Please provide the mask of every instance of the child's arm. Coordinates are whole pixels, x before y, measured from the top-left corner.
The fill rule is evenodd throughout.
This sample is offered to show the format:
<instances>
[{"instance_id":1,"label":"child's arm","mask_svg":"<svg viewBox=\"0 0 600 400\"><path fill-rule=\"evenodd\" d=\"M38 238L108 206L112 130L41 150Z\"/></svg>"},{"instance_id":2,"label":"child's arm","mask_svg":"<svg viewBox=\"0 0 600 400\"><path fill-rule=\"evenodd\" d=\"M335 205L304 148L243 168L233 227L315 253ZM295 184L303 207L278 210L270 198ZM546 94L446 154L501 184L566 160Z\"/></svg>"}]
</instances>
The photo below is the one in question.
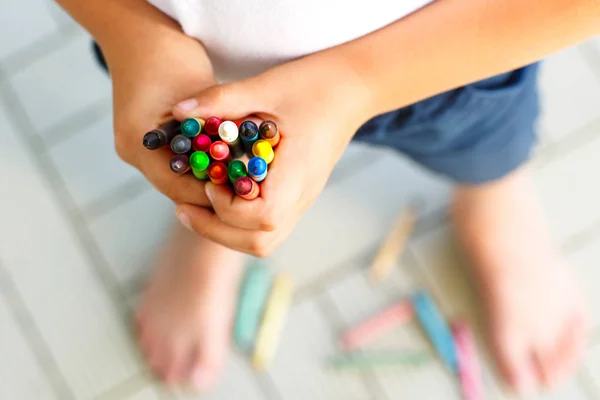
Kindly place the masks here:
<instances>
[{"instance_id":1,"label":"child's arm","mask_svg":"<svg viewBox=\"0 0 600 400\"><path fill-rule=\"evenodd\" d=\"M144 0L55 0L93 36L103 50L108 62L113 58L122 57L132 50L137 52L150 51L155 48L157 43L162 43L185 36L177 22L173 20ZM212 75L212 68L207 55L203 49L203 57L194 61L206 68L207 74Z\"/></svg>"},{"instance_id":2,"label":"child's arm","mask_svg":"<svg viewBox=\"0 0 600 400\"><path fill-rule=\"evenodd\" d=\"M373 107L369 107L366 117L401 107L447 90L528 64L600 33L600 0L439 0L414 14L379 31L347 44L324 52L323 56L344 57L370 90Z\"/></svg>"},{"instance_id":3,"label":"child's arm","mask_svg":"<svg viewBox=\"0 0 600 400\"><path fill-rule=\"evenodd\" d=\"M94 36L104 53L112 77L115 138L115 147L121 158L141 171L156 188L177 203L186 202L202 206L210 206L204 190L204 184L188 174L176 180L169 166L171 151L164 148L152 151L142 147L142 136L170 117L172 106L183 99L216 84L211 64L201 43L183 33L178 24L144 0L57 0L60 4Z\"/></svg>"}]
</instances>

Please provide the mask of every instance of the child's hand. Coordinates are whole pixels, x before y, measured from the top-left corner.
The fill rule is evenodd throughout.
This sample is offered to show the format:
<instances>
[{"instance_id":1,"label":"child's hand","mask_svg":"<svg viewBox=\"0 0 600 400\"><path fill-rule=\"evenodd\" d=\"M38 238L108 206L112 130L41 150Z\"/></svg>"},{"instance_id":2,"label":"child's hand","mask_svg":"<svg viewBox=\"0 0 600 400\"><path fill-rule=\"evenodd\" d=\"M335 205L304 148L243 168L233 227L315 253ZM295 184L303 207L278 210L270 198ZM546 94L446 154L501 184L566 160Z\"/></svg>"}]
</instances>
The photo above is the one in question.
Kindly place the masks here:
<instances>
[{"instance_id":1,"label":"child's hand","mask_svg":"<svg viewBox=\"0 0 600 400\"><path fill-rule=\"evenodd\" d=\"M179 205L177 215L185 225L212 240L234 249L258 256L266 256L289 234L301 216L322 191L331 172L355 132L368 117L365 110L368 103L368 92L356 77L342 62L317 55L282 65L250 79L209 89L192 99L178 105L173 113L179 120L189 116L207 117L213 115L229 119L236 119L251 115L276 121L282 136L266 179L261 185L261 196L253 201L246 201L237 196L226 186L207 183L206 190L215 211L186 205Z\"/></svg>"},{"instance_id":2,"label":"child's hand","mask_svg":"<svg viewBox=\"0 0 600 400\"><path fill-rule=\"evenodd\" d=\"M171 118L171 110L174 104L215 84L211 66L200 43L182 33L161 33L160 37L149 38L141 44L122 48L109 48L105 52L113 83L115 142L117 152L123 160L140 170L157 189L177 203L188 203L204 206L211 206L204 191L204 183L195 179L190 173L180 177L170 170L169 161L172 155L170 150L165 148L151 151L142 146L142 139L145 133Z\"/></svg>"}]
</instances>

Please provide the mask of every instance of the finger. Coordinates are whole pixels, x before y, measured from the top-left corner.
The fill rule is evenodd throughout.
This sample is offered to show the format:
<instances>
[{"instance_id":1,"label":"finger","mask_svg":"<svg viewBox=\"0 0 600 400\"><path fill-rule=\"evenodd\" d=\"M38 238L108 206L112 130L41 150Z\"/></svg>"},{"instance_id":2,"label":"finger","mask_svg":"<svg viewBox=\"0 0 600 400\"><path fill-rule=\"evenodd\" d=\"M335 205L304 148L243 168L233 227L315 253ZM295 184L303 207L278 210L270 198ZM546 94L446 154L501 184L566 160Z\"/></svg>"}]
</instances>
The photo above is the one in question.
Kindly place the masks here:
<instances>
[{"instance_id":1,"label":"finger","mask_svg":"<svg viewBox=\"0 0 600 400\"><path fill-rule=\"evenodd\" d=\"M212 87L199 94L195 97L182 101L173 108L173 114L177 119L182 120L189 117L204 117L217 116L222 119L238 119L253 114L259 114L267 109L270 102L268 100L272 95L266 91L261 89L258 79L253 78L245 80Z\"/></svg>"},{"instance_id":2,"label":"finger","mask_svg":"<svg viewBox=\"0 0 600 400\"><path fill-rule=\"evenodd\" d=\"M259 257L265 257L267 252L267 247L271 243L273 233L267 233L255 230L249 230L233 227L221 221L218 215L210 210L188 204L181 204L177 206L176 214L177 218L187 227L212 241L223 245L232 249Z\"/></svg>"},{"instance_id":3,"label":"finger","mask_svg":"<svg viewBox=\"0 0 600 400\"><path fill-rule=\"evenodd\" d=\"M508 384L521 395L526 395L534 392L537 384L537 374L534 368L530 352L527 346L516 338L508 336L497 338L495 347L499 369Z\"/></svg>"},{"instance_id":4,"label":"finger","mask_svg":"<svg viewBox=\"0 0 600 400\"><path fill-rule=\"evenodd\" d=\"M216 185L209 182L205 186L206 193L212 204L213 209L218 216L224 223L234 227L251 230L272 231L276 229L276 221L273 220L273 216L269 213L269 209L264 198L260 197L250 201L243 199L235 194L230 188L224 185Z\"/></svg>"},{"instance_id":5,"label":"finger","mask_svg":"<svg viewBox=\"0 0 600 400\"><path fill-rule=\"evenodd\" d=\"M563 383L576 369L584 352L586 345L585 323L581 319L576 317L570 323L565 326L562 336L554 348L553 360L555 367L554 375L549 383L550 388L554 388Z\"/></svg>"},{"instance_id":6,"label":"finger","mask_svg":"<svg viewBox=\"0 0 600 400\"><path fill-rule=\"evenodd\" d=\"M137 155L137 159L134 164L150 182L157 189L176 203L188 203L209 208L211 204L206 194L205 189L205 182L198 180L191 173L180 175L174 173L170 168L170 160L173 155L172 151L165 147L159 149L151 151L146 149L141 149Z\"/></svg>"}]
</instances>

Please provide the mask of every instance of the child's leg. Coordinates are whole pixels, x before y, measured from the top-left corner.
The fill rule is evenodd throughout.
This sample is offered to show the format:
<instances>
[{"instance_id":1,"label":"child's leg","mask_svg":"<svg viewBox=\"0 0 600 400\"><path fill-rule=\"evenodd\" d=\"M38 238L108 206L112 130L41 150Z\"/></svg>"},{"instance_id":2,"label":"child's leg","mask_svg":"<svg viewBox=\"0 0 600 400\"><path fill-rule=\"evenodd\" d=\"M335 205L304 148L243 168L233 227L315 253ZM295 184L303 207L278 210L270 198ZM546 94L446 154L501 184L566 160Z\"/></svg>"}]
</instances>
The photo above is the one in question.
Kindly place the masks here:
<instances>
[{"instance_id":1,"label":"child's leg","mask_svg":"<svg viewBox=\"0 0 600 400\"><path fill-rule=\"evenodd\" d=\"M206 390L214 385L221 372L229 347L232 319L237 299L238 284L243 268L244 256L200 237L177 224L172 236L159 261L158 267L146 290L136 316L136 324L140 346L150 367L157 376L169 385L192 385L199 390Z\"/></svg>"},{"instance_id":2,"label":"child's leg","mask_svg":"<svg viewBox=\"0 0 600 400\"><path fill-rule=\"evenodd\" d=\"M535 142L534 128L538 110L537 87L537 64L441 94L406 108L377 117L359 130L356 139L393 147L430 169L446 176L458 183L453 204L455 228L472 263L487 313L491 341L498 365L509 383L518 389L529 390L538 383L555 384L574 371L584 347L587 318L579 290L570 271L566 269L552 242L528 173L524 167Z\"/></svg>"},{"instance_id":3,"label":"child's leg","mask_svg":"<svg viewBox=\"0 0 600 400\"><path fill-rule=\"evenodd\" d=\"M577 285L571 272L566 268L549 235L549 229L541 211L528 170L521 169L497 182L477 186L463 185L456 189L453 206L453 220L456 231L471 262L486 312L491 343L501 371L510 384L522 392L528 392L535 388L536 382L550 386L560 383L575 370L585 347L587 321L581 288Z\"/></svg>"}]
</instances>

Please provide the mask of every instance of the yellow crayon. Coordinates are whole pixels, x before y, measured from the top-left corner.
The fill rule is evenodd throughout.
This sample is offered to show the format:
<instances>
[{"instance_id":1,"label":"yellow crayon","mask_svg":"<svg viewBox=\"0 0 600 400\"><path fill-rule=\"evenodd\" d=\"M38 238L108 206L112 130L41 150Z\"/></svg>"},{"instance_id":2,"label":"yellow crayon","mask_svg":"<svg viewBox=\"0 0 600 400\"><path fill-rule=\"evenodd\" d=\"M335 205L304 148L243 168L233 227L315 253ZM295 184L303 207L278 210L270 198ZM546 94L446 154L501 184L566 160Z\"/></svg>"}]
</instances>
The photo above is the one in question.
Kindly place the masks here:
<instances>
[{"instance_id":1,"label":"yellow crayon","mask_svg":"<svg viewBox=\"0 0 600 400\"><path fill-rule=\"evenodd\" d=\"M274 152L272 147L268 141L260 139L262 140L258 140L253 144L252 149L254 155L263 158L268 165L273 161L274 157Z\"/></svg>"},{"instance_id":2,"label":"yellow crayon","mask_svg":"<svg viewBox=\"0 0 600 400\"><path fill-rule=\"evenodd\" d=\"M266 370L274 357L285 322L293 293L293 282L290 276L281 274L274 279L271 292L265 310L263 318L257 337L252 358L253 365L258 370Z\"/></svg>"}]
</instances>

